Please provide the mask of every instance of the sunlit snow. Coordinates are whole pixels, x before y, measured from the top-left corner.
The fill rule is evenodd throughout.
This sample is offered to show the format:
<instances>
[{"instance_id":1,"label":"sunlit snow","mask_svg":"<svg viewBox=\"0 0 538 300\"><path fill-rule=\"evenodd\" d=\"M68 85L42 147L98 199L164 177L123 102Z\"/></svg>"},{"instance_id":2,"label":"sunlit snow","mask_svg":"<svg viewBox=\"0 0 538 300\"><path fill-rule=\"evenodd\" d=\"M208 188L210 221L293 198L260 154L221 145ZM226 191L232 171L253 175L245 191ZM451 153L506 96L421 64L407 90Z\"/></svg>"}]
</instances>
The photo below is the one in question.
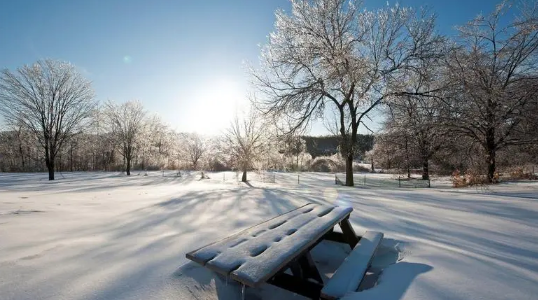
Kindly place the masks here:
<instances>
[{"instance_id":1,"label":"sunlit snow","mask_svg":"<svg viewBox=\"0 0 538 300\"><path fill-rule=\"evenodd\" d=\"M433 180L431 189L386 187L381 188L357 186L353 188L334 186L334 174L301 173L299 185L295 173L276 173L273 183L260 181L261 177L253 173L249 185L236 183L235 173L208 173L210 178L201 180L198 172L175 177L175 173L145 172L135 171L130 178L117 173L58 173L58 180L49 182L45 174L0 174L0 299L241 299L241 286L185 259L185 253L309 202L351 205L354 209L350 219L358 234L370 229L383 232L385 237L374 261L363 291L347 295L347 299L536 299L538 289L538 183L503 184L486 189L451 189L447 181ZM349 247L325 241L313 250L313 256L326 281L349 252ZM304 299L300 296L264 284L260 289L245 289L245 299ZM395 180L389 175L368 175L367 180ZM365 178L357 176L357 182Z\"/></svg>"}]
</instances>

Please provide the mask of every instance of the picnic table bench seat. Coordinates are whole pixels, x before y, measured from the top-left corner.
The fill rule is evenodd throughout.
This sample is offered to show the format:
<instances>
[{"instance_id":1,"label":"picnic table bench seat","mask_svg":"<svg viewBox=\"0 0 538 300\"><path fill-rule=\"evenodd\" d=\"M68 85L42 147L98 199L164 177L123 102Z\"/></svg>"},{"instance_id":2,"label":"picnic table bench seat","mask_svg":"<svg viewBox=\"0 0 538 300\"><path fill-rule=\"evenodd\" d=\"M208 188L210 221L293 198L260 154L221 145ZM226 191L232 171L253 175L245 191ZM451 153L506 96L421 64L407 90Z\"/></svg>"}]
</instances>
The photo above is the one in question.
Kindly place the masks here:
<instances>
[{"instance_id":1,"label":"picnic table bench seat","mask_svg":"<svg viewBox=\"0 0 538 300\"><path fill-rule=\"evenodd\" d=\"M378 246L383 238L383 233L372 231L366 231L354 249L340 266L323 288L320 295L322 299L331 300L338 299L350 292L357 291L362 280L367 270L370 266L373 257Z\"/></svg>"},{"instance_id":2,"label":"picnic table bench seat","mask_svg":"<svg viewBox=\"0 0 538 300\"><path fill-rule=\"evenodd\" d=\"M237 234L194 251L187 253L187 258L199 263L216 272L231 278L248 286L255 287L271 278L274 274L290 262L290 253L302 252L308 249L314 243L319 240L339 222L351 213L352 207L343 207L308 204L299 208L250 228Z\"/></svg>"}]
</instances>

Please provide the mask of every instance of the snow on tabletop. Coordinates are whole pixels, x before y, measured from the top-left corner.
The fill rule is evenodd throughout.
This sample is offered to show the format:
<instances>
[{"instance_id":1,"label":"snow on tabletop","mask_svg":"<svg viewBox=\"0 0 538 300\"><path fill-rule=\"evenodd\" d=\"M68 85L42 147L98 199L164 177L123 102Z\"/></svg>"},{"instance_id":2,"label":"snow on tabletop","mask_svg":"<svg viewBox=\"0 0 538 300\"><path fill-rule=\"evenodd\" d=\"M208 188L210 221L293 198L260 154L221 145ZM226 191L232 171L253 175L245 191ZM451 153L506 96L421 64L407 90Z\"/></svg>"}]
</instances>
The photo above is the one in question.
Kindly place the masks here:
<instances>
[{"instance_id":1,"label":"snow on tabletop","mask_svg":"<svg viewBox=\"0 0 538 300\"><path fill-rule=\"evenodd\" d=\"M240 244L247 241L250 235L263 232L269 227L275 227L280 224L284 220L289 219L301 214L305 211L303 208L308 207L306 210L309 210L314 204L309 203L305 205L281 215L263 222L226 238L222 240L214 242L199 249L187 253L187 258L204 265L212 259L216 257L218 251L222 252L222 249L226 249L235 247Z\"/></svg>"},{"instance_id":2,"label":"snow on tabletop","mask_svg":"<svg viewBox=\"0 0 538 300\"><path fill-rule=\"evenodd\" d=\"M352 212L352 207L339 207L324 205L317 205L311 204L253 227L230 239L226 239L209 245L189 254L197 262L206 261L205 266L224 275L230 275L234 279L250 286L256 286L278 271L285 263L289 262L336 224Z\"/></svg>"}]
</instances>

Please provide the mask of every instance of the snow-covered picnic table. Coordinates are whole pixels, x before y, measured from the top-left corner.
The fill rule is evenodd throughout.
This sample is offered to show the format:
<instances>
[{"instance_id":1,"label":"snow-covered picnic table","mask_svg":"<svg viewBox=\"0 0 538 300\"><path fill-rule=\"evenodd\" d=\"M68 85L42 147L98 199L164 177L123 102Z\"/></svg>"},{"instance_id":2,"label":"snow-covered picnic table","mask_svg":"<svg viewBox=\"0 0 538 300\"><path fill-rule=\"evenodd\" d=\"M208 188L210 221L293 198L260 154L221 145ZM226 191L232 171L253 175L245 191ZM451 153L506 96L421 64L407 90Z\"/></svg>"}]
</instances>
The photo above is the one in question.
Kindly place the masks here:
<instances>
[{"instance_id":1,"label":"snow-covered picnic table","mask_svg":"<svg viewBox=\"0 0 538 300\"><path fill-rule=\"evenodd\" d=\"M200 264L216 272L239 282L246 286L255 287L267 282L317 300L321 296L326 299L336 299L330 294L323 296L324 283L310 255L310 250L324 239L347 243L353 250L361 238L356 235L348 220L353 209L349 207L344 207L312 204L310 203L254 226L224 239L187 253L187 258ZM382 233L375 233L374 240L368 252L369 257L363 272L358 279L357 287L382 237ZM336 224L340 225L342 233L333 230ZM288 269L292 270L292 275L283 272Z\"/></svg>"}]
</instances>

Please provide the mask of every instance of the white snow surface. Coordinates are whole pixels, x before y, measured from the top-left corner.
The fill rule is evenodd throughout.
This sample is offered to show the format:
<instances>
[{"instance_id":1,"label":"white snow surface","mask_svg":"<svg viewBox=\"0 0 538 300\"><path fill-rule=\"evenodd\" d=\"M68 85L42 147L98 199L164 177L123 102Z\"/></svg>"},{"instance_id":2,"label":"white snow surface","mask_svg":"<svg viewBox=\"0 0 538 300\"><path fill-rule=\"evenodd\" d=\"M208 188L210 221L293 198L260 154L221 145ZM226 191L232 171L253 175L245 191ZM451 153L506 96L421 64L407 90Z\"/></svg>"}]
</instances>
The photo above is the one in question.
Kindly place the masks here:
<instances>
[{"instance_id":1,"label":"white snow surface","mask_svg":"<svg viewBox=\"0 0 538 300\"><path fill-rule=\"evenodd\" d=\"M254 180L248 184L240 184L223 178L233 178L232 174L208 174L211 179L201 180L197 173L176 177L158 172L129 176L112 173L63 173L56 182L48 182L46 174L0 174L0 299L241 299L241 286L187 259L186 253L310 202L354 207L350 220L358 235L367 230L384 232L384 236L361 291L348 294L345 299L538 299L538 182L505 183L489 188L451 189L448 184L437 184L433 180L431 189L356 186L352 188L334 185L334 174L301 173L299 185L295 173L277 173L274 177L276 183L265 183ZM313 249L312 256L326 281L350 252L349 246L330 242L323 242ZM255 289L247 288L245 298L279 300L305 298L266 284ZM390 175L360 174L355 181L385 178Z\"/></svg>"}]
</instances>

